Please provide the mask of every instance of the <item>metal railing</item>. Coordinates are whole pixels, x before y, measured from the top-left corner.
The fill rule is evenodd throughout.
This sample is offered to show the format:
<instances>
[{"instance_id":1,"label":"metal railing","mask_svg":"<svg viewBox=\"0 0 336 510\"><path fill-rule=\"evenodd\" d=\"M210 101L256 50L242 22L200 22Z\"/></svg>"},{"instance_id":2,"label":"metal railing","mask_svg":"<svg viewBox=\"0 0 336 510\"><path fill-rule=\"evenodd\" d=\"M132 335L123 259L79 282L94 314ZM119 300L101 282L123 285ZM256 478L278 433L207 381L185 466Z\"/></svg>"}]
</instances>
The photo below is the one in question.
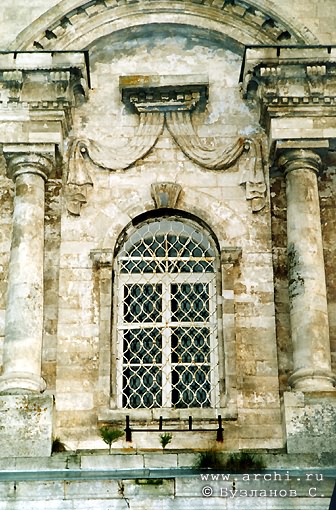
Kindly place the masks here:
<instances>
[{"instance_id":1,"label":"metal railing","mask_svg":"<svg viewBox=\"0 0 336 510\"><path fill-rule=\"evenodd\" d=\"M223 435L224 429L222 425L222 420L221 415L217 416L218 424L218 428L201 428L193 429L193 420L192 416L188 416L188 428L164 428L164 421L162 416L159 417L158 428L148 428L144 427L140 428L131 428L130 421L130 417L128 414L126 417L126 424L125 428L126 440L128 442L132 442L132 436L133 432L172 432L176 433L185 432L216 432L216 442L223 442Z\"/></svg>"}]
</instances>

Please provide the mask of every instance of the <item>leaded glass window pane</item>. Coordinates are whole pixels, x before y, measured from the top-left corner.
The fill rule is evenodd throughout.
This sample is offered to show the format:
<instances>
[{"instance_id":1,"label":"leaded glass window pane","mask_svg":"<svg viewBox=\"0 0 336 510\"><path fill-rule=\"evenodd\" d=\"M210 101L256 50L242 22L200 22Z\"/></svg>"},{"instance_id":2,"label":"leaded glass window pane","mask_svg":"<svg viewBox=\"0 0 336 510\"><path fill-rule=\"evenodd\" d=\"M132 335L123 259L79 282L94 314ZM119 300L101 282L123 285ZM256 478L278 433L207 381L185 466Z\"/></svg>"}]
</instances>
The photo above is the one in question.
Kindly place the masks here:
<instances>
[{"instance_id":1,"label":"leaded glass window pane","mask_svg":"<svg viewBox=\"0 0 336 510\"><path fill-rule=\"evenodd\" d=\"M119 406L126 408L174 407L178 408L197 407L215 407L218 403L218 371L217 336L215 250L212 238L195 224L173 219L161 219L146 222L137 228L122 245L117 258L118 313L117 368Z\"/></svg>"}]
</instances>

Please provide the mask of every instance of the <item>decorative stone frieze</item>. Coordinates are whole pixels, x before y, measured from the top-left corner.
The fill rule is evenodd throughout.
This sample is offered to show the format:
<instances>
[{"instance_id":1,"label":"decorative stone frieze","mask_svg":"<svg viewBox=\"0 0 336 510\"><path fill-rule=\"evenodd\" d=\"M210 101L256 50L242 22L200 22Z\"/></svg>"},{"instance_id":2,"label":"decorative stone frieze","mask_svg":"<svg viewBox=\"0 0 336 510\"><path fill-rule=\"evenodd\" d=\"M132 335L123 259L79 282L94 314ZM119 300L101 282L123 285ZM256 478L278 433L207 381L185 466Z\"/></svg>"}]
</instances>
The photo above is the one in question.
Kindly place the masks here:
<instances>
[{"instance_id":1,"label":"decorative stone frieze","mask_svg":"<svg viewBox=\"0 0 336 510\"><path fill-rule=\"evenodd\" d=\"M41 366L43 323L43 275L44 253L44 193L45 181L53 170L55 156L42 154L29 153L29 147L21 146L4 146L4 152L8 167L8 174L15 182L15 192L12 237L9 268L7 302L5 324L5 335L3 353L3 372L0 378L0 392L14 394L36 392L42 392L45 388L45 383L41 377Z\"/></svg>"},{"instance_id":2,"label":"decorative stone frieze","mask_svg":"<svg viewBox=\"0 0 336 510\"><path fill-rule=\"evenodd\" d=\"M175 141L186 156L201 166L213 170L219 170L228 168L233 165L242 154L249 146L245 145L245 140L240 137L233 145L213 143L203 143L195 131L192 122L189 112L177 112L168 112L166 116L166 121L168 129Z\"/></svg>"},{"instance_id":3,"label":"decorative stone frieze","mask_svg":"<svg viewBox=\"0 0 336 510\"><path fill-rule=\"evenodd\" d=\"M126 169L144 156L152 149L163 129L164 119L163 114L156 112L140 113L138 130L129 142L117 148L114 148L100 144L95 141L87 139L75 139L71 146L69 156L68 183L78 183L78 178L79 166L85 166L85 160L89 160L95 165L104 169L116 171Z\"/></svg>"},{"instance_id":4,"label":"decorative stone frieze","mask_svg":"<svg viewBox=\"0 0 336 510\"><path fill-rule=\"evenodd\" d=\"M107 147L89 139L76 139L72 142L69 153L67 182L68 186L68 211L78 216L82 204L87 201L87 189L93 185L89 169L90 162L95 166L112 171L124 170L148 154L155 145L165 125L174 140L184 154L197 164L206 169L219 171L232 167L242 155L246 155L241 161L240 183L246 187L246 200L251 200L252 211L257 212L265 207L266 185L264 171L264 159L262 153L262 140L258 138L238 138L234 143L218 142L215 137L209 138L204 143L198 135L192 123L191 111L203 109L207 98L207 78L202 76L124 76L120 78L120 86L123 101L129 109L139 114L139 124L135 134L127 143L117 148Z\"/></svg>"}]
</instances>

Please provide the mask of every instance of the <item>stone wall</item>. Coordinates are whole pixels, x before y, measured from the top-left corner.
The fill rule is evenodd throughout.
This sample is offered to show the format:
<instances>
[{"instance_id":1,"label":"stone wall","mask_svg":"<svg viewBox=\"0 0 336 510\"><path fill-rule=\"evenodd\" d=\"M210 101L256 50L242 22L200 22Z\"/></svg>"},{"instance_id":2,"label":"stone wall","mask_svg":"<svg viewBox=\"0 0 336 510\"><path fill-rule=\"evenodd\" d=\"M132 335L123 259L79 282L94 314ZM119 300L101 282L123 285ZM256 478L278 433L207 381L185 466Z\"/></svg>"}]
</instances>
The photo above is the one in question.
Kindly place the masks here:
<instances>
[{"instance_id":1,"label":"stone wall","mask_svg":"<svg viewBox=\"0 0 336 510\"><path fill-rule=\"evenodd\" d=\"M265 17L266 6L274 14L275 3L259 2L262 12L233 2L206 2L198 8L196 2L185 2L195 15L203 16L201 26L193 27L177 15L173 25L169 20L159 23L146 12L145 25L124 26L107 36L103 25L94 28L97 39L91 40L90 30L81 32L88 22L122 6L113 2L86 4L82 10L58 11L69 16L61 19L56 10L32 23L46 6L36 2L28 17L24 6L20 6L20 17L14 19L12 11L3 10L1 23L16 29L2 38L6 49L27 23L31 22L26 44L22 33L16 43L22 48L36 49L89 48L91 88L85 100L76 101L69 126L64 122L56 135L65 141L57 145L56 170L47 181L45 206L44 323L43 330L42 375L47 384L46 394L55 396L55 433L72 448L104 447L97 428L107 422L123 427L126 412L118 412L113 402L113 323L110 312L115 294L112 281L113 255L117 240L127 226L142 215L152 213L158 206L153 199L152 185L167 182L181 188L175 208L205 222L214 233L219 243L222 273L219 330L223 331L221 365L226 374L220 413L224 421L225 439L222 449L285 449L286 440L282 425L280 397L288 388L288 378L293 370L293 354L289 318L285 179L274 175L269 186L269 143L260 122L258 101L246 101L239 82L243 58L242 45L258 37L282 43L286 37L300 41L332 43L331 34L320 3L311 1L307 10L299 1L294 6L282 1L279 24ZM85 150L79 155L86 182L75 182L77 195L71 191L69 159L74 140L83 139L85 147L96 144L108 161L109 149L122 152L139 134L139 116L122 102L120 75L164 77L171 74L208 80L209 94L207 105L192 112L192 126L201 142L209 147L230 145L241 136L248 145L226 170L203 168L183 151L166 124L153 148L126 168L112 168L107 164L94 164ZM330 155L329 169L319 177L319 187L330 322L332 361L335 369L335 340L333 254L335 244L331 226L334 222L334 162ZM4 316L12 222L14 189L2 157L0 169L0 265L0 340L4 335ZM26 141L44 141L54 133L48 122L37 125L36 120L26 115L26 103L32 98L38 103L40 89L32 79L24 89L25 99L20 119L24 122L23 132L14 129L11 117L4 137L7 144L15 144L19 135ZM231 32L228 39L222 39L212 18L213 33L206 26L205 8L222 16L224 26L232 16L247 29L236 43ZM252 148L254 141L261 151L257 158L265 173L257 185L271 189L267 196L246 184L246 173L253 159ZM157 424L160 411L145 411L139 420L141 426ZM217 416L196 411L199 426L214 427ZM144 432L135 436L132 447L151 447L151 435ZM197 434L197 448L206 448L214 442L214 433ZM187 423L187 410L168 414L173 425ZM175 448L191 448L196 440L174 437ZM134 8L141 10L141 3L134 1L130 7L126 1L123 15ZM1 114L8 120L5 86ZM77 29L76 38L83 46L74 48L70 41ZM336 15L330 1L329 12L329 23ZM282 132L286 132L283 116L279 115ZM84 78L76 86L82 95ZM294 118L291 134L297 131Z\"/></svg>"},{"instance_id":2,"label":"stone wall","mask_svg":"<svg viewBox=\"0 0 336 510\"><path fill-rule=\"evenodd\" d=\"M278 395L278 387L274 324L273 283L268 205L258 213L253 213L243 186L239 185L241 167L216 172L202 169L186 157L173 141L166 128L151 153L132 168L119 173L92 167L90 173L93 183L79 217L63 212L61 227L56 397L57 429L60 435L75 446L80 436L82 445L90 446L97 435L97 414L113 420L113 411L108 416L109 346L102 350L100 343L101 319L99 277L89 255L92 250L113 249L119 234L132 219L154 208L151 192L151 184L162 181L179 183L182 189L177 208L201 218L214 230L222 249L238 247L242 249L239 274L234 285L236 318L235 347L237 355L236 382L229 383L236 389L241 424L228 426L226 448L248 447L253 437L253 445L282 447ZM258 131L258 124L240 98L237 86L240 64L236 56L210 41L201 40L178 31L160 27L160 33L147 34L139 30L125 40L111 38L91 49L91 77L93 89L88 103L77 110L75 132L78 137L91 138L103 145L128 143L129 138L136 132L137 116L128 112L120 101L119 76L125 74L194 74L207 72L209 76L211 97L207 111L193 116L194 126L202 140L213 137L214 142L227 143L246 132L246 119L250 118L248 132ZM254 417L256 405L259 409L257 424ZM58 280L50 277L55 287Z\"/></svg>"},{"instance_id":3,"label":"stone wall","mask_svg":"<svg viewBox=\"0 0 336 510\"><path fill-rule=\"evenodd\" d=\"M211 509L228 509L237 508L244 510L256 506L262 510L287 510L297 508L301 510L327 510L334 484L330 468L331 464L326 458L318 460L320 467L318 472L310 467L318 462L316 456L301 455L299 463L296 455L286 459L288 469L282 469L284 458L280 455L269 458L270 467L267 472L238 474L205 470L201 473L189 468L198 456L185 453L178 454L169 452L153 454L154 453L139 453L135 455L92 455L58 454L48 459L42 458L33 459L22 458L15 461L8 459L2 463L2 474L3 478L0 482L0 509L21 509L23 504L28 510L44 509L46 505L53 510L108 510L126 508L133 510L146 510L150 508L160 508L164 510L180 510L191 504L196 510Z\"/></svg>"},{"instance_id":4,"label":"stone wall","mask_svg":"<svg viewBox=\"0 0 336 510\"><path fill-rule=\"evenodd\" d=\"M320 183L321 220L324 245L324 255L327 278L328 302L330 334L332 364L335 371L336 367L336 327L335 320L336 286L335 275L333 266L333 262L335 255L335 242L333 229L328 228L330 224L335 221L335 210L332 204L335 203L335 189L334 185L335 179L335 163L331 158L330 166L326 172L321 176Z\"/></svg>"},{"instance_id":5,"label":"stone wall","mask_svg":"<svg viewBox=\"0 0 336 510\"><path fill-rule=\"evenodd\" d=\"M330 368L336 370L335 199L335 48L278 48L288 45L336 44L334 1L211 0L175 2L134 0L40 1L15 0L0 10L0 45L3 50L29 50L0 54L0 236L0 508L50 508L56 510L132 508L179 509L191 504L196 508L251 508L251 496L255 507L276 510L326 510L334 481L335 451L335 380ZM220 395L214 408L123 408L117 404L117 320L116 252L138 221L161 216L162 211L202 226L216 245L216 293ZM263 455L269 469L251 480L238 473L223 485L208 483L192 470L198 451L257 451ZM132 420L126 436L115 443L109 456L99 430L104 424L124 430L127 416ZM170 445L161 453L160 416L165 430L173 431ZM69 452L51 456L53 438L59 438ZM244 52L244 47L253 43L267 46ZM284 479L271 479L274 471L280 470ZM8 312L5 342L5 308Z\"/></svg>"}]
</instances>

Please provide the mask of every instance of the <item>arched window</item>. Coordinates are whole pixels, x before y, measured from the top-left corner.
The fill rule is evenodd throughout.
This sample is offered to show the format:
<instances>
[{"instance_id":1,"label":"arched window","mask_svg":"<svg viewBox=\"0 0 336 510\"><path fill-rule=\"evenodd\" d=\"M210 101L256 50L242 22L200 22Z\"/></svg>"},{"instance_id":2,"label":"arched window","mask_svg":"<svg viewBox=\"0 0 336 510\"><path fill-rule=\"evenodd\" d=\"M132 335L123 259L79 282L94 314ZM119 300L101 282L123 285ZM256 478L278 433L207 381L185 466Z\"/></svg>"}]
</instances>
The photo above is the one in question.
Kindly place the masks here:
<instances>
[{"instance_id":1,"label":"arched window","mask_svg":"<svg viewBox=\"0 0 336 510\"><path fill-rule=\"evenodd\" d=\"M216 286L217 248L209 232L197 223L173 216L150 219L135 227L121 245L116 258L117 312L116 326L117 330L116 362L117 380L117 402L119 408L203 408L216 407L219 403Z\"/></svg>"}]
</instances>

